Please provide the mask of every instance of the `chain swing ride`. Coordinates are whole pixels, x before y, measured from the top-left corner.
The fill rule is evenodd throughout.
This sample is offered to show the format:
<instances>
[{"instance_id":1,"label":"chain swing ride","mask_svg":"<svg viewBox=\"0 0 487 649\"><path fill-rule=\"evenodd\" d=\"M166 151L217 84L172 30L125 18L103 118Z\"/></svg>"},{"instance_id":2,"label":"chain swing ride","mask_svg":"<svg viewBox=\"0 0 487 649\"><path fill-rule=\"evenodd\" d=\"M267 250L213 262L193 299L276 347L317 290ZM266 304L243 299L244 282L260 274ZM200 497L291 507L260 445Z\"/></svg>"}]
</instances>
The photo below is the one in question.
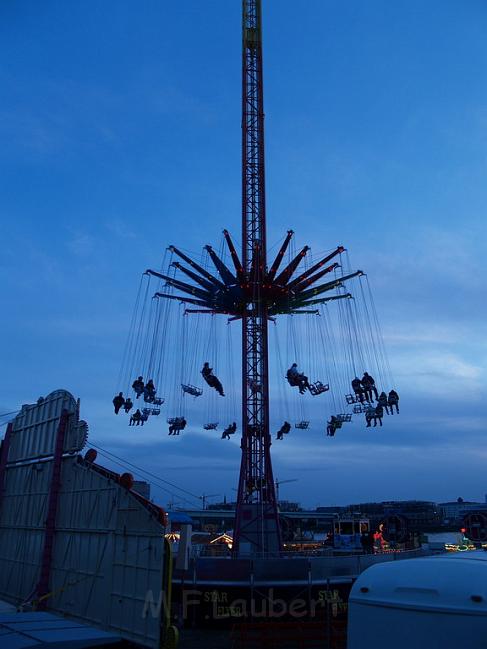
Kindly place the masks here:
<instances>
[{"instance_id":1,"label":"chain swing ride","mask_svg":"<svg viewBox=\"0 0 487 649\"><path fill-rule=\"evenodd\" d=\"M191 413L191 423L200 427L206 435L218 435L227 440L240 428L242 453L233 544L234 555L272 555L282 548L270 452L271 438L268 391L278 388L275 400L282 424L275 437L281 441L292 431L299 434L314 425L307 413L309 397L322 400L330 419L319 422L330 438L356 415L365 414L366 427L381 425L384 413L399 413L398 401L367 276L360 270L353 270L344 246L318 253L305 246L296 252L293 243L294 232L289 230L271 257L266 238L261 0L243 0L242 115L242 220L240 257L230 233L225 228L218 253L208 244L199 256L170 245L159 271L148 269L141 279L119 378L119 391L113 400L116 415L121 410L130 415L130 425L140 426L167 409L168 435L177 436L186 428ZM241 367L237 367L232 331L241 326ZM235 370L242 372L241 394L237 400ZM381 388L380 395L373 378L364 368L374 373Z\"/></svg>"}]
</instances>

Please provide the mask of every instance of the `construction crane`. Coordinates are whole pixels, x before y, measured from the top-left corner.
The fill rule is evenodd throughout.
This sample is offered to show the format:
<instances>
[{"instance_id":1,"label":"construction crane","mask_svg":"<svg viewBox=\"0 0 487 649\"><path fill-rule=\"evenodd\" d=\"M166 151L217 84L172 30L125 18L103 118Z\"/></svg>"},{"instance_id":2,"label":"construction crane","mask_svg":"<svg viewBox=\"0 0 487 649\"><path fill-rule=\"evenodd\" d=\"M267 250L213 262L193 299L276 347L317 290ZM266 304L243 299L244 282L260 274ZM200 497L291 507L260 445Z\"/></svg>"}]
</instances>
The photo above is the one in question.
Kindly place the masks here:
<instances>
[{"instance_id":1,"label":"construction crane","mask_svg":"<svg viewBox=\"0 0 487 649\"><path fill-rule=\"evenodd\" d=\"M280 499L279 495L279 491L280 485L295 482L299 480L297 479L293 479L281 480L276 479L275 484L276 496L278 504Z\"/></svg>"}]
</instances>

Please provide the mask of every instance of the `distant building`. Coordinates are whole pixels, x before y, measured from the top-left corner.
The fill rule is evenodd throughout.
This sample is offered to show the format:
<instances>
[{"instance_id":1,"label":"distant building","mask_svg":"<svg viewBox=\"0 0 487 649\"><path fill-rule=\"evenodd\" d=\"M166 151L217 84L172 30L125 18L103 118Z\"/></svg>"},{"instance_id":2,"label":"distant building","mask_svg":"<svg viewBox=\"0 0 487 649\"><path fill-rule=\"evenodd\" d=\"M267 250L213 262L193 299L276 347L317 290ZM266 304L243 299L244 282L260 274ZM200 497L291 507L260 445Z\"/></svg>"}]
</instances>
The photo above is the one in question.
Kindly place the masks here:
<instances>
[{"instance_id":1,"label":"distant building","mask_svg":"<svg viewBox=\"0 0 487 649\"><path fill-rule=\"evenodd\" d=\"M349 505L348 507L341 509L351 512L357 512L363 515L365 515L371 518L383 517L385 512L384 503L370 502L368 503L362 503Z\"/></svg>"},{"instance_id":2,"label":"distant building","mask_svg":"<svg viewBox=\"0 0 487 649\"><path fill-rule=\"evenodd\" d=\"M319 506L316 508L316 512L321 513L333 515L335 514L338 515L346 511L348 511L348 507L333 505L335 506Z\"/></svg>"},{"instance_id":3,"label":"distant building","mask_svg":"<svg viewBox=\"0 0 487 649\"><path fill-rule=\"evenodd\" d=\"M301 508L299 503L285 500L280 500L278 504L279 504L279 508L281 512L297 512L302 511L302 508Z\"/></svg>"},{"instance_id":4,"label":"distant building","mask_svg":"<svg viewBox=\"0 0 487 649\"><path fill-rule=\"evenodd\" d=\"M455 522L461 521L464 515L473 511L487 511L487 503L469 501L465 501L460 498L455 501L442 503L438 503L438 507L442 514L443 519L448 521Z\"/></svg>"},{"instance_id":5,"label":"distant building","mask_svg":"<svg viewBox=\"0 0 487 649\"><path fill-rule=\"evenodd\" d=\"M142 481L134 481L133 484L132 490L148 500L150 500L150 485L148 482Z\"/></svg>"},{"instance_id":6,"label":"distant building","mask_svg":"<svg viewBox=\"0 0 487 649\"><path fill-rule=\"evenodd\" d=\"M377 520L394 515L402 516L406 518L411 529L421 530L439 526L442 521L442 515L437 504L431 501L408 500L406 501L386 501L379 503L365 503L350 505L348 509L352 512L356 512L373 520Z\"/></svg>"},{"instance_id":7,"label":"distant building","mask_svg":"<svg viewBox=\"0 0 487 649\"><path fill-rule=\"evenodd\" d=\"M213 511L217 510L222 511L222 510L227 511L234 511L236 508L236 502L229 502L223 501L225 502L208 504L206 508L208 510L213 510Z\"/></svg>"}]
</instances>

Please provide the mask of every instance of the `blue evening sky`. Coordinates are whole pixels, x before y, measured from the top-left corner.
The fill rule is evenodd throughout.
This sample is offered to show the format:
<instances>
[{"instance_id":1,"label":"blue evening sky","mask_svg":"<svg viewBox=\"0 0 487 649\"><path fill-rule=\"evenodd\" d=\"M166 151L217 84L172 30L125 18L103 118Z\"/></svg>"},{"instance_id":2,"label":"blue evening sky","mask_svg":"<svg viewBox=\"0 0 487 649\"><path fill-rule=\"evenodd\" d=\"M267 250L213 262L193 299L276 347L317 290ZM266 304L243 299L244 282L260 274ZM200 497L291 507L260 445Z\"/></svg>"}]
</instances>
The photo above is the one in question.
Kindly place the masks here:
<instances>
[{"instance_id":1,"label":"blue evening sky","mask_svg":"<svg viewBox=\"0 0 487 649\"><path fill-rule=\"evenodd\" d=\"M368 271L401 399L401 416L388 419L383 429L367 430L358 420L331 440L323 436L323 422L308 433L295 430L284 442L272 444L275 476L299 481L281 488L281 496L310 505L393 499L484 499L487 452L485 390L486 372L487 38L487 6L483 0L402 0L398 1L266 0L264 6L267 197L269 241L274 242L292 227L300 244L310 243L322 250L345 244L355 265ZM233 497L240 459L239 439L228 442L206 436L192 422L180 438L167 438L163 417L142 429L131 429L110 410L140 274L147 266L158 267L164 250L171 242L197 252L206 243L218 244L223 226L240 235L240 0L132 1L3 0L0 5L0 212L2 243L0 270L2 291L0 412L6 412L62 386L78 396L94 442L197 494L218 493ZM156 488L153 494L165 504L169 496ZM329 412L315 413L322 422Z\"/></svg>"}]
</instances>

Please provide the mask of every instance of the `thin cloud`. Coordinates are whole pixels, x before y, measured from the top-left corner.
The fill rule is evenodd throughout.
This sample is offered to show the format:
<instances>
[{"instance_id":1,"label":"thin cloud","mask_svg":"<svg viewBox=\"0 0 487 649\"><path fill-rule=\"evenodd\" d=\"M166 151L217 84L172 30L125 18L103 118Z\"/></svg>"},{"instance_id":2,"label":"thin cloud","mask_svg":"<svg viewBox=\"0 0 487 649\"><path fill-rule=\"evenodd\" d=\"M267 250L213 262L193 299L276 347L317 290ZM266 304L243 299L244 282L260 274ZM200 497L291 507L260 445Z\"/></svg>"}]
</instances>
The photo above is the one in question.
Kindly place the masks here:
<instances>
[{"instance_id":1,"label":"thin cloud","mask_svg":"<svg viewBox=\"0 0 487 649\"><path fill-rule=\"evenodd\" d=\"M82 257L90 256L94 254L96 250L96 241L94 237L86 232L78 231L73 233L71 238L67 242L68 249L77 256Z\"/></svg>"}]
</instances>

